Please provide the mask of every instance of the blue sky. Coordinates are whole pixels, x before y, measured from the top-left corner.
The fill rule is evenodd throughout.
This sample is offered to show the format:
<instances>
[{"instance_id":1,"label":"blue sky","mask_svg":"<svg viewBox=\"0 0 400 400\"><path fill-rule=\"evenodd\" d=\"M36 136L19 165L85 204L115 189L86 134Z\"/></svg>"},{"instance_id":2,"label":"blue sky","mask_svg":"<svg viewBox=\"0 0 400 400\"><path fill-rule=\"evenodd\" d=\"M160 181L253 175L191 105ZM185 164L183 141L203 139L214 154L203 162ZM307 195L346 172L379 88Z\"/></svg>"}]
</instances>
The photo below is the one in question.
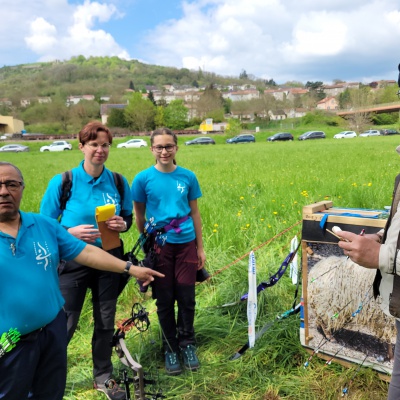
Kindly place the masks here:
<instances>
[{"instance_id":1,"label":"blue sky","mask_svg":"<svg viewBox=\"0 0 400 400\"><path fill-rule=\"evenodd\" d=\"M277 83L319 81L330 83L335 79L368 83L380 79L397 79L397 66L400 61L400 3L396 0L333 0L105 0L37 0L30 2L23 0L2 0L2 22L0 26L0 65L15 65L40 61L65 60L77 55L92 56L117 56L127 59L136 59L146 63L198 70L199 68L225 76L238 76L243 69L248 73L263 79L274 79Z\"/></svg>"}]
</instances>

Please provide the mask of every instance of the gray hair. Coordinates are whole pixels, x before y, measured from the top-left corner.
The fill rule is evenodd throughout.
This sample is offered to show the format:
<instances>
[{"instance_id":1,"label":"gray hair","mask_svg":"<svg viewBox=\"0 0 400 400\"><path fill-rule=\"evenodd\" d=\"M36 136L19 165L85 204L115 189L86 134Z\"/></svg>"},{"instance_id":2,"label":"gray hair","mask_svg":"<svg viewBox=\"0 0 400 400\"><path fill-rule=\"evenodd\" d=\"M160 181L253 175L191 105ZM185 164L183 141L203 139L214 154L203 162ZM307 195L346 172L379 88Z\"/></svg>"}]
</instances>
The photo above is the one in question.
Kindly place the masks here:
<instances>
[{"instance_id":1,"label":"gray hair","mask_svg":"<svg viewBox=\"0 0 400 400\"><path fill-rule=\"evenodd\" d=\"M24 181L24 179L21 171L18 167L11 163L7 162L0 161L0 167L3 166L10 166L14 168L20 176L22 184L22 186L25 186Z\"/></svg>"}]
</instances>

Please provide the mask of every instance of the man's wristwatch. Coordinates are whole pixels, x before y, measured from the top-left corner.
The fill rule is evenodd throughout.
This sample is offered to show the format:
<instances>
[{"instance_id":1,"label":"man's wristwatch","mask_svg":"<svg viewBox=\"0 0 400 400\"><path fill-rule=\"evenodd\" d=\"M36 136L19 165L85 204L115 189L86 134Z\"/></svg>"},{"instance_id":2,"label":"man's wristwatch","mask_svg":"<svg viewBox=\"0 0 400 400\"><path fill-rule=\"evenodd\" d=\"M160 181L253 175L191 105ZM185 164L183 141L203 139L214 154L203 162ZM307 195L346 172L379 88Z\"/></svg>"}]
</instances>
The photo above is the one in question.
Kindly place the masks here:
<instances>
[{"instance_id":1,"label":"man's wristwatch","mask_svg":"<svg viewBox=\"0 0 400 400\"><path fill-rule=\"evenodd\" d=\"M124 227L123 231L124 233L127 229L127 222L124 220L123 219Z\"/></svg>"},{"instance_id":2,"label":"man's wristwatch","mask_svg":"<svg viewBox=\"0 0 400 400\"><path fill-rule=\"evenodd\" d=\"M130 271L130 267L134 264L131 263L133 262L127 261L123 273L126 276L130 276L129 271Z\"/></svg>"}]
</instances>

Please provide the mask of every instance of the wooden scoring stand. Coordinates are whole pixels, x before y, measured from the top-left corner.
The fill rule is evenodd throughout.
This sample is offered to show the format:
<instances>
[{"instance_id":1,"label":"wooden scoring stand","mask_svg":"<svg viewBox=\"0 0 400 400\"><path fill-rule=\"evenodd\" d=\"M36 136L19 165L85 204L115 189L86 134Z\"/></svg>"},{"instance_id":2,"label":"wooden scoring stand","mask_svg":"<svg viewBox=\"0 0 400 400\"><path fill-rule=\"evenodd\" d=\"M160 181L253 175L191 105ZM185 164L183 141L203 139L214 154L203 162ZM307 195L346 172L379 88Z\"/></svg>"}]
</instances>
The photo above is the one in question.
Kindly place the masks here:
<instances>
[{"instance_id":1,"label":"wooden scoring stand","mask_svg":"<svg viewBox=\"0 0 400 400\"><path fill-rule=\"evenodd\" d=\"M300 339L301 343L311 355L321 343L322 334L313 323L315 317L309 303L308 294L309 276L313 266L320 260L331 255L343 256L343 251L337 247L338 239L329 232L334 225L338 226L343 230L349 231L359 234L363 228L366 234L375 233L385 227L388 215L385 210L377 210L342 208L333 207L333 201L324 201L303 207L302 245L302 297ZM348 352L352 355L343 355L344 352L340 352L336 355L336 350L327 346L322 346L315 355L326 360L331 360L350 368L356 364L361 364L366 356L361 351ZM365 361L363 365L375 369L383 380L389 381L392 370L392 364L388 362L382 363ZM319 224L323 218L327 218L323 229ZM317 259L313 260L314 254ZM341 346L346 347L342 342Z\"/></svg>"}]
</instances>

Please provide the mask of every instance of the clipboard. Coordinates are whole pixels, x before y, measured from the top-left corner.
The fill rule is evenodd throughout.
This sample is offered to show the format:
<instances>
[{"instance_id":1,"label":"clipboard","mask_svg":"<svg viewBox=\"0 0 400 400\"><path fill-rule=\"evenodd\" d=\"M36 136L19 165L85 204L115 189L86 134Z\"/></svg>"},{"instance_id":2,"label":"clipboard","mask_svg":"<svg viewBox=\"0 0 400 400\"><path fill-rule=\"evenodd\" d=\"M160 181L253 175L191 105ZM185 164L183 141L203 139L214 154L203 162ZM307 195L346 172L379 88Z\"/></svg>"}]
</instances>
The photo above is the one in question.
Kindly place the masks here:
<instances>
[{"instance_id":1,"label":"clipboard","mask_svg":"<svg viewBox=\"0 0 400 400\"><path fill-rule=\"evenodd\" d=\"M105 250L109 250L120 247L121 243L120 244L119 232L111 230L108 228L105 222L111 217L115 215L116 208L114 204L107 205L96 207L95 217L99 230L101 234L102 248Z\"/></svg>"}]
</instances>

